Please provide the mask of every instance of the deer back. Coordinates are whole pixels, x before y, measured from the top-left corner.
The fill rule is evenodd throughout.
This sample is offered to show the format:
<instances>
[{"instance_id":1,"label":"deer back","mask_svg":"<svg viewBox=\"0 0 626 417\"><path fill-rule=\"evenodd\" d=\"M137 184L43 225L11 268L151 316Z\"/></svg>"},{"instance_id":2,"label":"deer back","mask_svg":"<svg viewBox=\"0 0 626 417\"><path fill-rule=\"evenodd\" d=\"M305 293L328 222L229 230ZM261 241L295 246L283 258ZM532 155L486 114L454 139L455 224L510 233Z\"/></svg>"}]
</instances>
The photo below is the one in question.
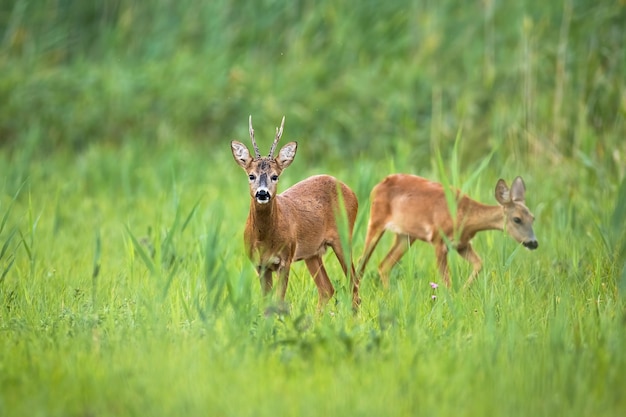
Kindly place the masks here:
<instances>
[{"instance_id":1,"label":"deer back","mask_svg":"<svg viewBox=\"0 0 626 417\"><path fill-rule=\"evenodd\" d=\"M284 218L288 225L296 244L295 260L304 259L313 255L323 253L327 244L331 242L338 242L339 236L337 218L340 214L339 210L343 208L347 216L349 231L351 237L358 209L358 202L356 196L346 185L329 175L317 175L308 178L294 185L281 194L277 196L277 203Z\"/></svg>"},{"instance_id":2,"label":"deer back","mask_svg":"<svg viewBox=\"0 0 626 417\"><path fill-rule=\"evenodd\" d=\"M370 221L379 222L387 229L399 234L405 234L427 242L432 242L438 238L441 232L447 235L451 234L453 230L453 222L451 218L444 192L441 184L414 175L402 174L394 174L387 177L372 190L371 196L372 206L371 211L374 218Z\"/></svg>"}]
</instances>

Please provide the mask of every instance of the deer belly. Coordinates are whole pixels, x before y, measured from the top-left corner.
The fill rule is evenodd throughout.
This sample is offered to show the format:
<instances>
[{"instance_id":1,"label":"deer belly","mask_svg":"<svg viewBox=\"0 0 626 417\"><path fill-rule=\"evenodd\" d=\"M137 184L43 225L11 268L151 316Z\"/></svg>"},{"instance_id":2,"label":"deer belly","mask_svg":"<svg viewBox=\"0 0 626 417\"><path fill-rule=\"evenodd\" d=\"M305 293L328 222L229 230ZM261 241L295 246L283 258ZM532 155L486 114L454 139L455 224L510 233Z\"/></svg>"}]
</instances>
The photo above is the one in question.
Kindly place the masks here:
<instances>
[{"instance_id":1,"label":"deer belly","mask_svg":"<svg viewBox=\"0 0 626 417\"><path fill-rule=\"evenodd\" d=\"M321 256L325 254L327 247L325 244L319 245L308 245L304 244L304 245L299 244L296 248L296 252L294 257L294 261L297 261L310 258L316 256Z\"/></svg>"},{"instance_id":2,"label":"deer belly","mask_svg":"<svg viewBox=\"0 0 626 417\"><path fill-rule=\"evenodd\" d=\"M398 222L390 221L385 225L385 229L393 233L401 235L407 235L413 238L421 240L427 242L432 242L433 238L433 228L426 224L423 224L411 222Z\"/></svg>"}]
</instances>

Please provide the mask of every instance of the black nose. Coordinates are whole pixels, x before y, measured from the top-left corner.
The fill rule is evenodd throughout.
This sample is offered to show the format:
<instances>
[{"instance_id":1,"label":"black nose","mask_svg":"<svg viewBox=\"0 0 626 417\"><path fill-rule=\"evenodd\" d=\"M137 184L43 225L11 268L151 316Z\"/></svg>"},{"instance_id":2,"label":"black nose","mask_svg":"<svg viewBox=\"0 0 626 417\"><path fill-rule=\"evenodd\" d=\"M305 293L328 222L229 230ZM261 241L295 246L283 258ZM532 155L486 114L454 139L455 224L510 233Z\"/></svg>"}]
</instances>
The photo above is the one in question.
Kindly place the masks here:
<instances>
[{"instance_id":1,"label":"black nose","mask_svg":"<svg viewBox=\"0 0 626 417\"><path fill-rule=\"evenodd\" d=\"M523 243L524 246L529 249L533 250L538 248L538 242L535 240L530 240L532 241L527 241Z\"/></svg>"},{"instance_id":2,"label":"black nose","mask_svg":"<svg viewBox=\"0 0 626 417\"><path fill-rule=\"evenodd\" d=\"M258 190L256 194L256 199L260 201L267 201L269 200L271 196L269 192L266 190Z\"/></svg>"}]
</instances>

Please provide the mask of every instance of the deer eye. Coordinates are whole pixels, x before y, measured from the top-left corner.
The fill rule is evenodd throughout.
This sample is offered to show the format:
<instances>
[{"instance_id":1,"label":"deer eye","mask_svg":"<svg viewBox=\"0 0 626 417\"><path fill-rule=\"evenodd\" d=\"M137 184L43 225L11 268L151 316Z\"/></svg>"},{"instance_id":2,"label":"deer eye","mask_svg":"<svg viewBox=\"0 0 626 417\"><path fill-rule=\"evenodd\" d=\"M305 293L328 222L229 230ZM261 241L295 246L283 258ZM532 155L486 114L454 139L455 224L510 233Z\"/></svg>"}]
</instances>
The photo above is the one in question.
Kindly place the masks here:
<instances>
[{"instance_id":1,"label":"deer eye","mask_svg":"<svg viewBox=\"0 0 626 417\"><path fill-rule=\"evenodd\" d=\"M249 180L252 181L254 181L256 178L256 176L252 174L249 175Z\"/></svg>"},{"instance_id":2,"label":"deer eye","mask_svg":"<svg viewBox=\"0 0 626 417\"><path fill-rule=\"evenodd\" d=\"M274 182L278 181L278 177L279 179L278 175L273 175L270 177L273 182Z\"/></svg>"},{"instance_id":3,"label":"deer eye","mask_svg":"<svg viewBox=\"0 0 626 417\"><path fill-rule=\"evenodd\" d=\"M519 224L523 223L522 222L521 218L517 217L514 217L513 219L514 223Z\"/></svg>"}]
</instances>

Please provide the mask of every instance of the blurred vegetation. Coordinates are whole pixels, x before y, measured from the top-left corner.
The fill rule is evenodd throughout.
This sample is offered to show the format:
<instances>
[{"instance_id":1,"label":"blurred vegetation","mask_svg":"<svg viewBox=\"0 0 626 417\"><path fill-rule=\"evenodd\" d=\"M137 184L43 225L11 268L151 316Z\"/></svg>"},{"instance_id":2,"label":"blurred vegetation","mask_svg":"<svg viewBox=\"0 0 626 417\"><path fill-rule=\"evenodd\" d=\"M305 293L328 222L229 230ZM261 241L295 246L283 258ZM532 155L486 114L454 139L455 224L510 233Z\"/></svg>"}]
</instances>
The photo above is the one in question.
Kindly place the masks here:
<instances>
[{"instance_id":1,"label":"blurred vegetation","mask_svg":"<svg viewBox=\"0 0 626 417\"><path fill-rule=\"evenodd\" d=\"M0 0L0 415L101 416L187 415L262 416L291 415L626 416L626 297L626 0L396 1L163 0ZM362 254L371 187L392 171L414 172L457 185L482 202L492 203L496 179L524 176L540 249L528 252L502 233L483 233L473 242L486 264L480 277L467 293L430 286L439 279L433 249L419 242L394 269L390 291L381 290L375 267L393 238L385 235L361 283L362 311L352 314L348 285L331 253L325 262L338 293L325 314L315 311L317 290L303 263L294 264L288 291L289 314L266 317L253 266L244 255L242 237L249 201L245 177L230 157L230 139L248 140L247 119L252 114L260 147L266 152L282 115L286 116L284 140L299 140L299 158L281 179L281 190L312 173L329 172L352 186L360 200L352 256ZM470 268L459 256L450 258L456 288Z\"/></svg>"},{"instance_id":2,"label":"blurred vegetation","mask_svg":"<svg viewBox=\"0 0 626 417\"><path fill-rule=\"evenodd\" d=\"M626 5L624 1L566 0L559 2L532 0L517 2L443 0L436 2L409 0L386 2L367 0L356 3L344 0L258 1L215 0L210 2L113 0L90 2L77 0L0 0L0 140L4 149L25 147L44 154L57 148L81 150L93 143L119 144L128 141L199 143L207 147L225 146L232 137L247 137L246 117L252 113L257 129L270 137L282 114L286 115L286 137L301 140L309 159L402 153L419 164L429 164L431 150L452 144L459 129L463 129L463 158L472 162L497 147L522 159L552 163L579 153L623 176L626 128Z\"/></svg>"}]
</instances>

